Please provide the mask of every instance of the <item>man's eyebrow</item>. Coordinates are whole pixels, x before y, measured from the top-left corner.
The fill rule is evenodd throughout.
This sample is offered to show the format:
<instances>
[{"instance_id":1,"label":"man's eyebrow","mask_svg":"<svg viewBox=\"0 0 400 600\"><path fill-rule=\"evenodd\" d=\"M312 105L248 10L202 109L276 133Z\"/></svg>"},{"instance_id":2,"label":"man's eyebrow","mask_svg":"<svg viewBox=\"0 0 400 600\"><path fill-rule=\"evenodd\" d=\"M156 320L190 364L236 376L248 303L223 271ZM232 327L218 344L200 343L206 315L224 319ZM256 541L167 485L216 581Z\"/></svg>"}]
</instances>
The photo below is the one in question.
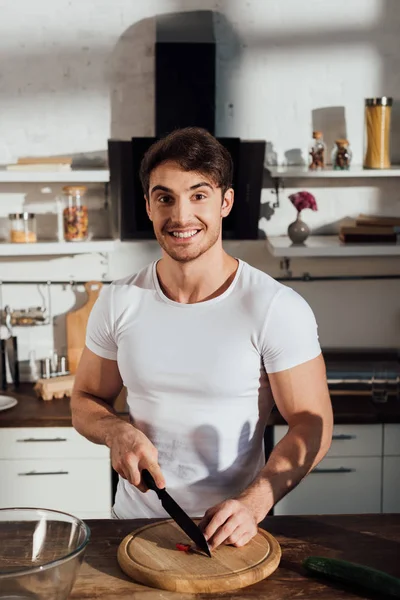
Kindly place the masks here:
<instances>
[{"instance_id":1,"label":"man's eyebrow","mask_svg":"<svg viewBox=\"0 0 400 600\"><path fill-rule=\"evenodd\" d=\"M157 184L159 185L156 185L152 188L150 193L152 194L156 191L162 191L168 193L173 193L173 190L165 186L161 185ZM206 186L213 190L213 186L209 183L205 181L202 181L190 187L189 190L193 190Z\"/></svg>"},{"instance_id":2,"label":"man's eyebrow","mask_svg":"<svg viewBox=\"0 0 400 600\"><path fill-rule=\"evenodd\" d=\"M205 181L202 181L190 187L190 190L194 190L200 187L206 186L213 190L213 186L209 183Z\"/></svg>"},{"instance_id":3,"label":"man's eyebrow","mask_svg":"<svg viewBox=\"0 0 400 600\"><path fill-rule=\"evenodd\" d=\"M172 193L172 190L169 188L165 186L159 185L155 185L151 190L151 194L158 190L163 191L168 193Z\"/></svg>"}]
</instances>

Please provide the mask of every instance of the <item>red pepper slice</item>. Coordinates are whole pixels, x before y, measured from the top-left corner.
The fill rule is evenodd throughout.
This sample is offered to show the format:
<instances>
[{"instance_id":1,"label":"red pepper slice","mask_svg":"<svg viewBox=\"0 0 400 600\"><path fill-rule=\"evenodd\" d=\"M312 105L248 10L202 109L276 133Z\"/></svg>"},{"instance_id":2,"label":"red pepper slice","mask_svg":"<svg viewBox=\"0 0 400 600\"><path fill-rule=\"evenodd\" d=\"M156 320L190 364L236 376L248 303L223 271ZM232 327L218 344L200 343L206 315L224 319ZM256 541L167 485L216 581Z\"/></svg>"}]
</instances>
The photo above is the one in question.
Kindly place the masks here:
<instances>
[{"instance_id":1,"label":"red pepper slice","mask_svg":"<svg viewBox=\"0 0 400 600\"><path fill-rule=\"evenodd\" d=\"M176 546L177 550L185 552L189 552L191 548L192 547L188 544L177 543Z\"/></svg>"}]
</instances>

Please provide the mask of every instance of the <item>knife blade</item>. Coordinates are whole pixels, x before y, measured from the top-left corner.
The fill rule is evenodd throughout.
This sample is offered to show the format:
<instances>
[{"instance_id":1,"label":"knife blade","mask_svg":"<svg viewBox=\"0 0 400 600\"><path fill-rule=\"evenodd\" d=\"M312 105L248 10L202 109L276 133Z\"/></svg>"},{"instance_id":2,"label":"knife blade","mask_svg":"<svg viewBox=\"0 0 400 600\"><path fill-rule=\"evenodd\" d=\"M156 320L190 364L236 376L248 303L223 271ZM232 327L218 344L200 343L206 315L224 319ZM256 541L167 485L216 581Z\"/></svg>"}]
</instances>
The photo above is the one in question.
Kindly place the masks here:
<instances>
[{"instance_id":1,"label":"knife blade","mask_svg":"<svg viewBox=\"0 0 400 600\"><path fill-rule=\"evenodd\" d=\"M165 488L162 489L158 488L152 475L147 469L142 469L142 477L144 482L149 489L155 491L163 507L166 511L183 531L184 531L196 545L210 557L212 556L207 542L201 530L168 493Z\"/></svg>"}]
</instances>

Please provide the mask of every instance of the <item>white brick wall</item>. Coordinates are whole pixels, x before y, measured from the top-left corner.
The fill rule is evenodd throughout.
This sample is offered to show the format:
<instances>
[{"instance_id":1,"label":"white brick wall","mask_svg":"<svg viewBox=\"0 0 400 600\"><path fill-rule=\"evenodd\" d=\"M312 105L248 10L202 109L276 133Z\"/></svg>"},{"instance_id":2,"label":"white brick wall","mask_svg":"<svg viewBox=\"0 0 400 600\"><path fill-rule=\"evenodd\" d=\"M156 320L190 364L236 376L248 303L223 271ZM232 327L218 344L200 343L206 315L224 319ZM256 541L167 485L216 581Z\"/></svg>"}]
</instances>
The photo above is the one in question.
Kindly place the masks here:
<instances>
[{"instance_id":1,"label":"white brick wall","mask_svg":"<svg viewBox=\"0 0 400 600\"><path fill-rule=\"evenodd\" d=\"M313 110L329 107L344 107L348 137L354 153L354 162L361 163L363 150L363 98L373 95L400 96L399 55L400 12L396 0L240 0L155 0L144 2L125 0L58 0L56 4L47 0L0 0L0 52L3 58L0 81L0 163L12 161L21 155L68 154L105 157L109 136L153 135L154 14L203 8L218 11L218 59L217 134L269 140L282 162L287 151L297 149L305 158L313 123ZM400 325L399 304L400 284L396 282L294 284L307 298L317 314L323 345L398 345ZM159 254L156 245L146 242L127 244L107 261L97 255L45 260L1 260L0 280L115 278L136 270ZM340 218L363 211L400 215L398 180L364 181L339 186L333 182L310 188L316 196L320 211L303 215L315 231L334 231ZM296 261L291 265L295 275L309 270L312 274L393 272L399 265L398 259L385 258L376 260ZM44 200L39 186L1 184L0 189L0 236L5 227L5 215L26 203L42 213L52 211L50 204L60 188L54 185L49 199ZM234 243L226 246L234 253L273 275L279 274L279 262L269 257L262 243ZM20 345L23 358L33 346L44 356L54 342L51 329L20 331ZM54 289L53 309L59 316L54 341L60 351L65 344L62 315L74 305L74 295L70 290ZM286 196L300 187L285 190L279 210L264 226L269 234L282 234L294 217L294 210ZM41 303L37 289L4 286L4 300L18 306ZM96 216L96 231L106 230L107 220L102 208L102 190L95 186L92 193ZM49 234L54 223L50 214L45 224L45 234ZM271 201L270 190L264 190L262 202ZM392 155L400 161L400 142Z\"/></svg>"}]
</instances>

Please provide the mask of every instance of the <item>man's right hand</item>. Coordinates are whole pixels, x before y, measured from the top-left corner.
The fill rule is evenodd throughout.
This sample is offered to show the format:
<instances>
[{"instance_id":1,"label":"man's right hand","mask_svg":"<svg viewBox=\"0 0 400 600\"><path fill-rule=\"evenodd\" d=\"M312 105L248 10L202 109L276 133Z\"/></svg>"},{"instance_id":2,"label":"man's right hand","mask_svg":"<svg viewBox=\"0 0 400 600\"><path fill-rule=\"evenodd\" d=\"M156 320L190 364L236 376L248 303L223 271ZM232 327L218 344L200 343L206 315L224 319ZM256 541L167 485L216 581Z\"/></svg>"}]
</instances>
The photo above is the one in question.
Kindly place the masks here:
<instances>
[{"instance_id":1,"label":"man's right hand","mask_svg":"<svg viewBox=\"0 0 400 600\"><path fill-rule=\"evenodd\" d=\"M142 469L147 469L152 474L157 486L162 489L166 487L165 481L158 463L158 451L148 438L140 431L130 424L122 422L112 427L110 433L107 437L107 444L111 451L111 462L113 467L119 474L142 492L149 490L142 480L141 473Z\"/></svg>"}]
</instances>

